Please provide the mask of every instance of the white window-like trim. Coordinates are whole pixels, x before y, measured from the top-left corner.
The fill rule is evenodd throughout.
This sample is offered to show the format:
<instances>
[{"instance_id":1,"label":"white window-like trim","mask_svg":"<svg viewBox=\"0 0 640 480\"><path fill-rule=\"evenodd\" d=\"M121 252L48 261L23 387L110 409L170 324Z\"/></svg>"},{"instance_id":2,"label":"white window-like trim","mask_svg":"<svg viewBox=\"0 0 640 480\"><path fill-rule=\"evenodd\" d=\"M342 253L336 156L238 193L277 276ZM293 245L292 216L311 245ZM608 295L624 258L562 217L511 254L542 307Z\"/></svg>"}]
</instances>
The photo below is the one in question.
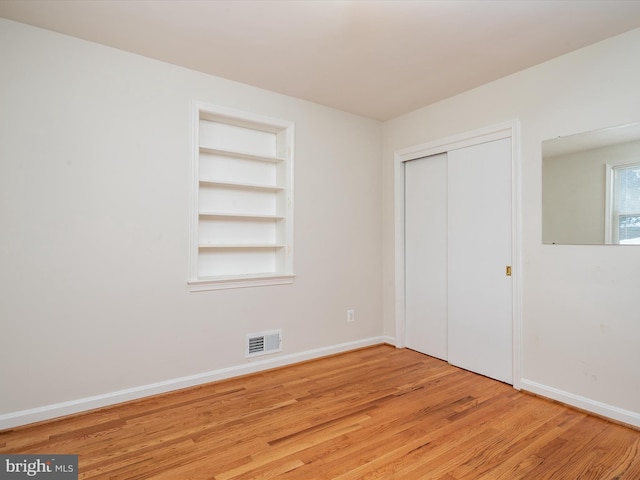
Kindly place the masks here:
<instances>
[{"instance_id":1,"label":"white window-like trim","mask_svg":"<svg viewBox=\"0 0 640 480\"><path fill-rule=\"evenodd\" d=\"M229 108L194 102L192 108L192 165L190 207L188 284L190 291L199 291L293 283L295 277L293 267L293 175L294 123ZM256 181L254 177L264 170L268 172L269 179ZM238 262L238 271L234 271L234 255L245 259ZM252 270L251 256L263 259L256 262L256 270ZM237 168L248 172L247 179L242 178L242 173L233 172ZM235 234L229 223L241 225ZM223 197L224 207L216 199ZM223 260L216 263L215 258ZM239 137L228 140L235 135Z\"/></svg>"},{"instance_id":2,"label":"white window-like trim","mask_svg":"<svg viewBox=\"0 0 640 480\"><path fill-rule=\"evenodd\" d=\"M604 228L605 236L605 244L613 244L613 224L612 220L613 210L613 166L609 164L605 164L605 224Z\"/></svg>"}]
</instances>

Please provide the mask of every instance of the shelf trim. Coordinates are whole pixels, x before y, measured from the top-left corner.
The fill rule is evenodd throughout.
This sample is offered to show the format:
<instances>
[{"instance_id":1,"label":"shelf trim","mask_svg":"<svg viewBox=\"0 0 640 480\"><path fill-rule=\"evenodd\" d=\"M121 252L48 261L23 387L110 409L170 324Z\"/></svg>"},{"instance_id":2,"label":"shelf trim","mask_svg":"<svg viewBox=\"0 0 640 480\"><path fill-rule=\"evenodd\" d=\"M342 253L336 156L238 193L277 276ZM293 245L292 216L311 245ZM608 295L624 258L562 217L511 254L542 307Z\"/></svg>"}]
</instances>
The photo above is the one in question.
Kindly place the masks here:
<instances>
[{"instance_id":1,"label":"shelf trim","mask_svg":"<svg viewBox=\"0 0 640 480\"><path fill-rule=\"evenodd\" d=\"M191 292L197 292L224 289L275 285L292 284L295 278L295 274L289 273L277 274L279 273L266 273L262 274L251 274L239 275L204 277L188 281L188 287Z\"/></svg>"}]
</instances>

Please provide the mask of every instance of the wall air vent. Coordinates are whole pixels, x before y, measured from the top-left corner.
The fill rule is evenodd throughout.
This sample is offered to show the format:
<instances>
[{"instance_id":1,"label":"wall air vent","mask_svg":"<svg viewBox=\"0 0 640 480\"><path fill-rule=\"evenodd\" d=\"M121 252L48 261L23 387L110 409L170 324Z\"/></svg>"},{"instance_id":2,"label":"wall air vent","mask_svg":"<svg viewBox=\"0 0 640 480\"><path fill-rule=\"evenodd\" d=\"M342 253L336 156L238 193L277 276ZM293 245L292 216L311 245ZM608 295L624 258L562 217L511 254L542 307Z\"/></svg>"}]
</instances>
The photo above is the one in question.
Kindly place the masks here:
<instances>
[{"instance_id":1,"label":"wall air vent","mask_svg":"<svg viewBox=\"0 0 640 480\"><path fill-rule=\"evenodd\" d=\"M247 358L266 354L275 353L281 351L281 330L272 330L272 331L250 334L246 335L246 346L245 355Z\"/></svg>"}]
</instances>

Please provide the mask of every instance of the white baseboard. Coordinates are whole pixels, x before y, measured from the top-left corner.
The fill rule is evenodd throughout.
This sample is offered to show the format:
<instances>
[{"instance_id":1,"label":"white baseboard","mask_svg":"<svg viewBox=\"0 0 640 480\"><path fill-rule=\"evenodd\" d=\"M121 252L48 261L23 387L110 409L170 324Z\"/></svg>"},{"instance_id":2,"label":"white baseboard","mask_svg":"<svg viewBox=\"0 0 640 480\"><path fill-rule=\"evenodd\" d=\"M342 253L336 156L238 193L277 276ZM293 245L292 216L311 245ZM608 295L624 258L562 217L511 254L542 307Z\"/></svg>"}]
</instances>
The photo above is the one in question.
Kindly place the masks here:
<instances>
[{"instance_id":1,"label":"white baseboard","mask_svg":"<svg viewBox=\"0 0 640 480\"><path fill-rule=\"evenodd\" d=\"M189 376L172 379L160 382L79 399L0 415L0 430L2 430L108 406L149 396L252 373L288 365L387 342L387 337L373 337L365 339L311 350L303 352L254 361L244 364Z\"/></svg>"},{"instance_id":2,"label":"white baseboard","mask_svg":"<svg viewBox=\"0 0 640 480\"><path fill-rule=\"evenodd\" d=\"M383 336L381 338L384 343L397 347L396 341L395 337L389 336Z\"/></svg>"},{"instance_id":3,"label":"white baseboard","mask_svg":"<svg viewBox=\"0 0 640 480\"><path fill-rule=\"evenodd\" d=\"M591 413L598 415L636 427L640 427L640 413L626 410L561 390L528 380L522 379L520 385L522 390L555 400Z\"/></svg>"}]
</instances>

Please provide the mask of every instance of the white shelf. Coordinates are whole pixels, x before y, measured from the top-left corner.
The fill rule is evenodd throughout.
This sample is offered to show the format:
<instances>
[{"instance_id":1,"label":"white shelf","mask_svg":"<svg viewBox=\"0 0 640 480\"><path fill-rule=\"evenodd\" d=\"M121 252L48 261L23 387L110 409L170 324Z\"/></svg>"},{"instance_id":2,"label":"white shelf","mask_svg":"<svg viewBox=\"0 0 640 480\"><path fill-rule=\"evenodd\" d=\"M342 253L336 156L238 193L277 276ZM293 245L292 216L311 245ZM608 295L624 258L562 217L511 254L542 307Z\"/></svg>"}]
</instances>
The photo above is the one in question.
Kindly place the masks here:
<instances>
[{"instance_id":1,"label":"white shelf","mask_svg":"<svg viewBox=\"0 0 640 480\"><path fill-rule=\"evenodd\" d=\"M285 218L284 216L274 215L266 215L248 214L232 213L210 212L199 212L199 217L208 217L217 218L232 219L257 220L281 220Z\"/></svg>"},{"instance_id":2,"label":"white shelf","mask_svg":"<svg viewBox=\"0 0 640 480\"><path fill-rule=\"evenodd\" d=\"M275 192L285 190L284 187L277 186L256 184L235 182L231 182L212 180L202 179L198 181L202 185L212 186L217 187L224 187L244 189L254 190L271 191Z\"/></svg>"},{"instance_id":3,"label":"white shelf","mask_svg":"<svg viewBox=\"0 0 640 480\"><path fill-rule=\"evenodd\" d=\"M244 159L257 161L278 163L279 162L283 162L287 159L279 157L263 155L259 155L255 154L242 152L238 151L226 150L208 147L200 146L199 149L200 153L204 153L231 157Z\"/></svg>"},{"instance_id":4,"label":"white shelf","mask_svg":"<svg viewBox=\"0 0 640 480\"><path fill-rule=\"evenodd\" d=\"M247 249L254 249L277 248L282 248L286 246L282 244L200 244L199 247L201 249L232 249L236 248Z\"/></svg>"}]
</instances>

